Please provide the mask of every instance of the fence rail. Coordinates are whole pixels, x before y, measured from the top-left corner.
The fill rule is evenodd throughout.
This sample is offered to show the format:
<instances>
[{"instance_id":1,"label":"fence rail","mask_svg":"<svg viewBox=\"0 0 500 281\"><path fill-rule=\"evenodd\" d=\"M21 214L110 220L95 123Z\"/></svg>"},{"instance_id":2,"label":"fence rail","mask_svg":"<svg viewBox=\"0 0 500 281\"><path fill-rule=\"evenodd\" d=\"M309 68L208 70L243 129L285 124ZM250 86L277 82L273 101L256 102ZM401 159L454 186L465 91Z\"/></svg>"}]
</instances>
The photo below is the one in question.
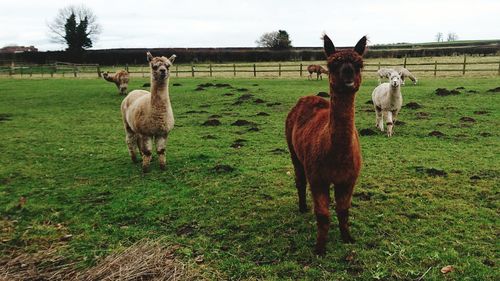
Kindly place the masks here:
<instances>
[{"instance_id":1,"label":"fence rail","mask_svg":"<svg viewBox=\"0 0 500 281\"><path fill-rule=\"evenodd\" d=\"M275 77L279 77L283 76L292 77L300 77L308 75L307 68L310 62L303 62L299 64L289 63L270 63L214 64L182 65L176 65L171 70L172 75L178 77L212 77L216 76ZM108 69L112 70L123 69L127 70L132 76L140 76L144 77L149 76L149 68L146 66L132 66L126 65L122 67L101 66L97 64L76 64L61 62L57 62L53 64L37 65L20 65L0 66L0 76L21 77L90 77L94 76L101 77L101 69ZM493 75L500 75L500 60L496 61L468 62L466 56L464 56L463 62L428 62L408 63L406 58L399 62L392 62L364 63L364 72L373 73L383 67L389 67L402 66L408 68L415 73L427 73L432 72L433 76L437 76L441 74L460 73L465 76L468 73L483 73Z\"/></svg>"}]
</instances>

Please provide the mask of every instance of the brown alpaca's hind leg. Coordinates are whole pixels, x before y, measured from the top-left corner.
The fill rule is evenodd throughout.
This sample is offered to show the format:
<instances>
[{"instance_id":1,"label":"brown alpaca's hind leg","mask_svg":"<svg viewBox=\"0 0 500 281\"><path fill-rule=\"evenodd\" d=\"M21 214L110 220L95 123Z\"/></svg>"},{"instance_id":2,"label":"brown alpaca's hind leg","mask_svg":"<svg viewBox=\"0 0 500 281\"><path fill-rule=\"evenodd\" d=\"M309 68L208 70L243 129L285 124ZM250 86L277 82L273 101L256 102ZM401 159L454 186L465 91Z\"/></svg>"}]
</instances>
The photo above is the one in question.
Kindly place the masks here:
<instances>
[{"instance_id":1,"label":"brown alpaca's hind leg","mask_svg":"<svg viewBox=\"0 0 500 281\"><path fill-rule=\"evenodd\" d=\"M351 203L353 190L354 185L341 185L337 184L335 187L335 191L336 211L342 240L346 243L354 243L355 241L350 234L348 221L349 219L349 208L351 207Z\"/></svg>"},{"instance_id":2,"label":"brown alpaca's hind leg","mask_svg":"<svg viewBox=\"0 0 500 281\"><path fill-rule=\"evenodd\" d=\"M323 183L311 183L311 189L314 201L314 211L316 216L318 232L317 233L317 240L315 250L318 255L324 255L326 252L326 245L330 223L330 216L329 207L330 199L329 188L329 184Z\"/></svg>"},{"instance_id":3,"label":"brown alpaca's hind leg","mask_svg":"<svg viewBox=\"0 0 500 281\"><path fill-rule=\"evenodd\" d=\"M291 157L293 165L294 165L295 177L296 189L297 187L299 202L299 210L302 214L303 213L307 212L306 193L306 188L307 182L303 165L300 162L292 148L290 148Z\"/></svg>"},{"instance_id":4,"label":"brown alpaca's hind leg","mask_svg":"<svg viewBox=\"0 0 500 281\"><path fill-rule=\"evenodd\" d=\"M129 152L129 154L133 163L137 163L138 162L136 154L137 147L138 141L138 135L132 131L130 127L126 124L125 123L126 137L126 142Z\"/></svg>"}]
</instances>

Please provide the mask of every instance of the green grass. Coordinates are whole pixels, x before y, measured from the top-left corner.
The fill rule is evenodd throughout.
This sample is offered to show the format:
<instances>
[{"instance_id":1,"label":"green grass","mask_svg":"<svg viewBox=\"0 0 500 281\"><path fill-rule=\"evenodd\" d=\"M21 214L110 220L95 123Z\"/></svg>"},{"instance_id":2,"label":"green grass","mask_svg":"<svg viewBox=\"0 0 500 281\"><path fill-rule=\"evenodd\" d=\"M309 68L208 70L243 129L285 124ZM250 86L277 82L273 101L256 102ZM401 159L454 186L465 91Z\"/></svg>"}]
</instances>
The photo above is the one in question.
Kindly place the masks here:
<instances>
[{"instance_id":1,"label":"green grass","mask_svg":"<svg viewBox=\"0 0 500 281\"><path fill-rule=\"evenodd\" d=\"M357 242L352 245L341 244L334 217L325 258L313 255L316 229L313 213L299 214L292 169L284 137L284 119L299 97L328 89L327 82L301 79L171 79L183 85L170 88L176 123L167 143L167 171L161 172L155 157L151 173L142 176L139 164L131 164L127 153L119 108L122 99L113 85L97 79L0 79L0 114L10 120L0 121L0 216L0 254L32 252L50 247L59 247L62 255L84 267L91 266L100 258L142 239L162 239L181 246L178 252L181 259L189 261L202 254L207 279L215 272L224 279L395 280L417 279L428 270L424 280L498 280L498 246L500 101L498 94L485 91L500 85L500 78L465 78L422 79L417 86L408 85L403 88L404 103L417 102L423 107L416 110L403 108L399 118L407 124L395 127L395 137L388 138L380 132L373 136L360 137L364 162L353 200L351 231ZM374 128L374 114L367 103L377 82L366 78L356 101L356 124L358 129ZM204 91L194 91L197 83L228 83L237 88L246 88L254 97L240 105L231 105L244 93L231 89L211 87ZM453 88L466 87L458 96L437 97L433 91L439 87ZM212 114L220 115L221 127L205 127L200 125ZM248 131L249 126L230 126L238 118L255 122L260 131ZM448 176L429 176L424 171L431 168L444 170ZM213 167L223 164L235 167L233 172L214 172ZM136 78L131 81L130 89L139 88L147 80ZM238 149L230 147L236 139L245 139L244 146ZM456 270L444 276L439 270L451 264ZM434 129L446 135L440 138L427 136ZM281 105L254 104L256 98ZM21 195L28 200L22 208L17 207ZM464 116L475 118L475 123L459 121ZM74 235L68 242L61 238L68 234ZM473 112L486 110L486 114L478 115ZM271 116L255 116L264 111ZM206 113L185 113L194 110ZM474 89L479 93L464 93Z\"/></svg>"}]
</instances>

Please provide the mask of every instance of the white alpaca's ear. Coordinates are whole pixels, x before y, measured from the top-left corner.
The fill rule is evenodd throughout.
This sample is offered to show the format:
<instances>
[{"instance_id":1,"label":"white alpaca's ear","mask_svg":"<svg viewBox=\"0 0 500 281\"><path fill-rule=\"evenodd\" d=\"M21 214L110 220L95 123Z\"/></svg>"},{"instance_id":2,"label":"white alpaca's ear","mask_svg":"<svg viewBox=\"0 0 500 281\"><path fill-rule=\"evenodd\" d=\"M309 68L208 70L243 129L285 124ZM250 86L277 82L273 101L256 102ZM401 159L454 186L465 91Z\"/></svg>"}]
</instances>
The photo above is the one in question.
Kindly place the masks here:
<instances>
[{"instance_id":1,"label":"white alpaca's ear","mask_svg":"<svg viewBox=\"0 0 500 281\"><path fill-rule=\"evenodd\" d=\"M169 60L172 64L175 60L176 58L176 56L174 53L169 59Z\"/></svg>"},{"instance_id":2,"label":"white alpaca's ear","mask_svg":"<svg viewBox=\"0 0 500 281\"><path fill-rule=\"evenodd\" d=\"M327 57L327 58L334 53L335 53L335 47L333 43L329 37L325 34L323 34L324 47L324 51Z\"/></svg>"},{"instance_id":3,"label":"white alpaca's ear","mask_svg":"<svg viewBox=\"0 0 500 281\"><path fill-rule=\"evenodd\" d=\"M152 54L148 51L147 54L147 58L148 62L151 62L153 58Z\"/></svg>"}]
</instances>

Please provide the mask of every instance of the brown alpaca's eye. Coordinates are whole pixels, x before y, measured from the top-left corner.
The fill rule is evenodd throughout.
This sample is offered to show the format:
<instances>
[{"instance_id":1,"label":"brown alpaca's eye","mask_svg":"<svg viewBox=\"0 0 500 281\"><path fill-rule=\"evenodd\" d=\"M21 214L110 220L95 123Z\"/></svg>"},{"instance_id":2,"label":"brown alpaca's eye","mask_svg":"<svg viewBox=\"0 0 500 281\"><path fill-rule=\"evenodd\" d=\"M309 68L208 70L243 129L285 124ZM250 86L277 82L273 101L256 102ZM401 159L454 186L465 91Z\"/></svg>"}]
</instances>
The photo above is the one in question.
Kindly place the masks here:
<instances>
[{"instance_id":1,"label":"brown alpaca's eye","mask_svg":"<svg viewBox=\"0 0 500 281\"><path fill-rule=\"evenodd\" d=\"M156 65L152 65L152 69L155 70L159 67Z\"/></svg>"}]
</instances>

